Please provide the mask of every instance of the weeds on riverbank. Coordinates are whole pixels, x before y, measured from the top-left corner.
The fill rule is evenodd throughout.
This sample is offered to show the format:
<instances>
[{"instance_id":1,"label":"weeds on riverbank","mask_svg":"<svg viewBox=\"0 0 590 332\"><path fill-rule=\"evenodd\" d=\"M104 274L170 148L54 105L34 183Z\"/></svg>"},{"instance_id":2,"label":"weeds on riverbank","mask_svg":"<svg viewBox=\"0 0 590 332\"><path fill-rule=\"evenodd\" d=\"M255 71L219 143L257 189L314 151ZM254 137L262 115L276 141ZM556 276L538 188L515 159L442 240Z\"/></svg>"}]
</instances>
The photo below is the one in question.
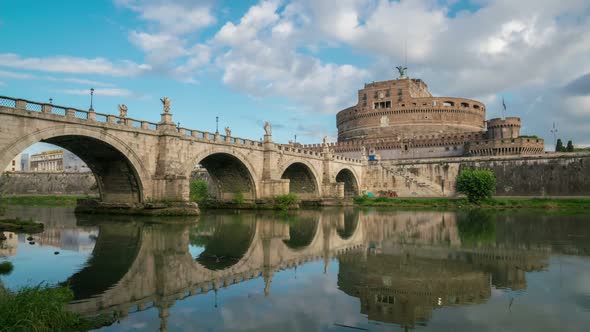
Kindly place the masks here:
<instances>
[{"instance_id":1,"label":"weeds on riverbank","mask_svg":"<svg viewBox=\"0 0 590 332\"><path fill-rule=\"evenodd\" d=\"M293 193L288 193L290 194L282 195L278 195L274 197L274 205L276 209L282 210L286 210L291 208L297 205L298 201L298 199L297 195Z\"/></svg>"},{"instance_id":2,"label":"weeds on riverbank","mask_svg":"<svg viewBox=\"0 0 590 332\"><path fill-rule=\"evenodd\" d=\"M74 299L73 292L67 287L51 287L47 285L40 285L29 287L24 287L16 291L5 290L0 281L0 332L41 331L86 331L110 325L116 320L112 315L103 315L92 318L86 318L77 313L68 311L67 304Z\"/></svg>"},{"instance_id":3,"label":"weeds on riverbank","mask_svg":"<svg viewBox=\"0 0 590 332\"><path fill-rule=\"evenodd\" d=\"M523 208L530 209L563 210L590 210L590 198L493 198L482 201L478 203L472 203L464 198L397 198L383 197L371 198L364 196L354 197L354 205L363 206L388 207L410 208L453 209L471 209L475 208L494 209L518 209Z\"/></svg>"},{"instance_id":4,"label":"weeds on riverbank","mask_svg":"<svg viewBox=\"0 0 590 332\"><path fill-rule=\"evenodd\" d=\"M24 287L15 292L7 291L0 297L0 331L74 331L81 321L77 314L67 311L66 304L73 299L73 294L71 290L65 287L52 288L40 285L32 287Z\"/></svg>"}]
</instances>

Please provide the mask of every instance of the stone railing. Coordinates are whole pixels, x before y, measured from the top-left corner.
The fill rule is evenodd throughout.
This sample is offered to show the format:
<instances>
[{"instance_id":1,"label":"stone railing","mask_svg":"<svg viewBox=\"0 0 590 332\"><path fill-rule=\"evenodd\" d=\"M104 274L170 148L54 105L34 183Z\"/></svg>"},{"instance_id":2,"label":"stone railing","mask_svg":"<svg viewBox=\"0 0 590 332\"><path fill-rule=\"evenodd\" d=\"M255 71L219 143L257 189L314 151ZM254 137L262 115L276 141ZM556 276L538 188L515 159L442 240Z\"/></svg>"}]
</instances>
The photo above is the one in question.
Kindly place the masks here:
<instances>
[{"instance_id":1,"label":"stone railing","mask_svg":"<svg viewBox=\"0 0 590 332\"><path fill-rule=\"evenodd\" d=\"M315 146L322 147L322 144L312 144L310 145L306 145L302 147L287 145L278 145L279 151L291 152L292 153L310 156L323 157L322 150L317 148L312 148ZM362 161L357 159L347 157L339 155L334 155L332 160L335 160L352 163L358 164L362 164ZM332 147L334 143L330 143ZM327 145L330 146L330 144Z\"/></svg>"},{"instance_id":2,"label":"stone railing","mask_svg":"<svg viewBox=\"0 0 590 332\"><path fill-rule=\"evenodd\" d=\"M68 119L74 119L122 125L127 127L154 131L158 129L158 124L152 122L139 120L126 117L122 117L110 114L98 113L92 110L84 110L68 107L19 99L4 96L0 96L0 107L9 108L29 112L34 112L47 114Z\"/></svg>"},{"instance_id":3,"label":"stone railing","mask_svg":"<svg viewBox=\"0 0 590 332\"><path fill-rule=\"evenodd\" d=\"M218 133L213 133L205 131L196 130L180 127L177 128L177 129L181 136L188 136L195 139L213 142L223 142L231 144L241 145L246 146L251 146L262 147L262 142L254 140L236 137L230 136L222 135Z\"/></svg>"}]
</instances>

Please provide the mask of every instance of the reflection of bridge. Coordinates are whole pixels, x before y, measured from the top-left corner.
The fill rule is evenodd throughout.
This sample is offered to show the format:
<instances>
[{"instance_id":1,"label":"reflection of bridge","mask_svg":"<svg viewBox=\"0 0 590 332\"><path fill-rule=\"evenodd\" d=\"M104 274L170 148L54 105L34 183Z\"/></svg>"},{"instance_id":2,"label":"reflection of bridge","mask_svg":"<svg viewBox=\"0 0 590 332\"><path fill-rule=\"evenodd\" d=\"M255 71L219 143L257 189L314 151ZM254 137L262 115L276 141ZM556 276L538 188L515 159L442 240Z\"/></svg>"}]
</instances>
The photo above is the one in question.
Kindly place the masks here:
<instances>
[{"instance_id":1,"label":"reflection of bridge","mask_svg":"<svg viewBox=\"0 0 590 332\"><path fill-rule=\"evenodd\" d=\"M321 152L274 143L269 131L262 142L177 127L172 120L172 114L164 111L158 124L112 115L5 97L0 97L0 167L4 167L16 155L32 144L38 142L45 142L57 145L69 150L81 158L95 174L103 202L135 204L162 201L188 201L190 173L198 163L206 168L217 185L216 191L219 199L231 199L238 193L247 200L261 199L294 192L304 199L343 197L345 193L357 194L363 182L363 164L359 161L333 154L326 148Z\"/></svg>"},{"instance_id":2,"label":"reflection of bridge","mask_svg":"<svg viewBox=\"0 0 590 332\"><path fill-rule=\"evenodd\" d=\"M102 224L93 255L86 267L68 279L77 299L71 306L73 310L90 315L101 313L117 312L120 316L154 307L158 309L163 329L175 301L259 277L265 281L264 293L269 294L272 277L278 270L294 267L312 260L324 260L326 265L336 256L339 261L338 287L347 294L361 299L361 311L371 319L412 327L429 319L434 309L444 306L483 303L490 297L491 287L521 289L526 287L525 272L544 270L550 250L545 244L528 247L499 233L480 236L487 242L475 245L465 243L465 239L473 240L478 234L466 234L459 225L469 217L450 212L355 212L351 210L326 210L322 211L301 211L284 221L279 221L272 214L204 215L197 228L180 225L147 225L130 223ZM194 258L188 249L191 242L205 249Z\"/></svg>"},{"instance_id":3,"label":"reflection of bridge","mask_svg":"<svg viewBox=\"0 0 590 332\"><path fill-rule=\"evenodd\" d=\"M299 213L292 221L279 222L272 214L266 215L243 214L238 224L230 220L211 224L211 230L192 232L189 227L180 225L161 225L109 224L100 225L100 232L93 254L86 267L67 279L78 300L70 305L74 311L91 315L114 311L124 316L133 308L144 310L153 306L157 307L161 318L168 317L168 310L175 302L188 296L204 293L257 277L263 276L265 284L264 292L269 295L272 278L276 271L297 266L311 260L324 260L326 266L332 258L343 253L364 248L366 236L364 226L352 212L333 211L325 213L311 211ZM195 259L188 250L190 241L200 236L206 238L205 251ZM216 257L232 264L210 262L207 257ZM242 243L245 239L249 246L237 245L228 250L232 243Z\"/></svg>"}]
</instances>

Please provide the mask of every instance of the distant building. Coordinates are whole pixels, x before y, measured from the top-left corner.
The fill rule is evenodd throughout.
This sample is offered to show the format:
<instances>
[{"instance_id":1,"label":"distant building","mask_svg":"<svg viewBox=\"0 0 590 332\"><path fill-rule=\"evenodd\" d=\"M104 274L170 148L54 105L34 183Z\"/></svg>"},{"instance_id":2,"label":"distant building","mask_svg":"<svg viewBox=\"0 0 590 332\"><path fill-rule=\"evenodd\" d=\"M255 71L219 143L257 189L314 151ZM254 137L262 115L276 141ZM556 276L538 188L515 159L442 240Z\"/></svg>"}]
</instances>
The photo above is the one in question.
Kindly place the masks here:
<instances>
[{"instance_id":1,"label":"distant building","mask_svg":"<svg viewBox=\"0 0 590 332\"><path fill-rule=\"evenodd\" d=\"M21 171L24 172L28 172L30 169L29 158L29 154L27 153L23 153L19 156L21 156Z\"/></svg>"},{"instance_id":2,"label":"distant building","mask_svg":"<svg viewBox=\"0 0 590 332\"><path fill-rule=\"evenodd\" d=\"M11 160L9 164L4 171L7 172L19 172L22 170L21 165L21 156L20 154L15 157L15 158Z\"/></svg>"},{"instance_id":3,"label":"distant building","mask_svg":"<svg viewBox=\"0 0 590 332\"><path fill-rule=\"evenodd\" d=\"M30 168L32 172L59 172L63 171L63 160L64 150L52 150L43 152L36 154L31 155L30 164Z\"/></svg>"},{"instance_id":4,"label":"distant building","mask_svg":"<svg viewBox=\"0 0 590 332\"><path fill-rule=\"evenodd\" d=\"M61 149L57 150L46 151L38 154L30 155L30 171L35 172L90 172L90 170L82 160L72 153L66 150Z\"/></svg>"}]
</instances>

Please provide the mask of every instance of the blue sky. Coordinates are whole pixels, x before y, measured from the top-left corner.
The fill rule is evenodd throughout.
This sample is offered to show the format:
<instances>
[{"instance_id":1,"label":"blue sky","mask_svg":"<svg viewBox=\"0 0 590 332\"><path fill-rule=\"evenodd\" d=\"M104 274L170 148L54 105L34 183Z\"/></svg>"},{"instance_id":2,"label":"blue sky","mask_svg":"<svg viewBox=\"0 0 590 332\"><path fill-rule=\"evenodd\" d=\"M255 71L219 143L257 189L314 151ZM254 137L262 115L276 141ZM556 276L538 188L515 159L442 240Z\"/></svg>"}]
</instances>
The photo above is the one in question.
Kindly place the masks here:
<instances>
[{"instance_id":1,"label":"blue sky","mask_svg":"<svg viewBox=\"0 0 590 332\"><path fill-rule=\"evenodd\" d=\"M590 145L590 63L590 2L579 0L550 1L434 0L394 1L380 0L308 0L226 1L152 0L57 1L3 0L0 4L0 94L40 101L53 98L55 104L84 108L89 106L88 89L96 88L94 105L97 112L116 113L116 104L127 104L130 117L158 121L161 110L160 97L170 96L175 121L184 127L215 131L215 116L220 116L220 128L230 126L235 136L257 139L263 135L263 121L272 121L275 140L285 142L297 135L299 142L318 143L324 135L336 137L335 112L355 103L356 92L365 82L394 78L393 66L404 62L406 40L410 76L424 79L434 94L478 99L488 105L488 118L499 116L502 95L509 106L508 115L523 117L523 133L536 134L549 140L552 121L557 122L562 138L583 145Z\"/></svg>"}]
</instances>

